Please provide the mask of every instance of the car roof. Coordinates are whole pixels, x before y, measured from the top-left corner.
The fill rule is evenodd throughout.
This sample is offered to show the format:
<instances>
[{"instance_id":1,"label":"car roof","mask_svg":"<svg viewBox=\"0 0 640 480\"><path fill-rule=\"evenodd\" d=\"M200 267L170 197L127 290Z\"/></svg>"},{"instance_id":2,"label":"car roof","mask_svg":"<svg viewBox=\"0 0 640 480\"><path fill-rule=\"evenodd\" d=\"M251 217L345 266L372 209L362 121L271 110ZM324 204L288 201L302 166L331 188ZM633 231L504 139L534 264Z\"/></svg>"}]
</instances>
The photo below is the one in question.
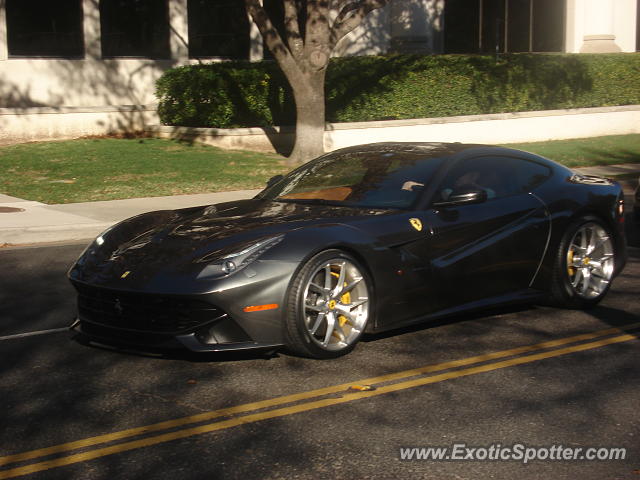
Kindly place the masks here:
<instances>
[{"instance_id":1,"label":"car roof","mask_svg":"<svg viewBox=\"0 0 640 480\"><path fill-rule=\"evenodd\" d=\"M465 153L471 155L494 154L513 155L522 158L526 158L542 163L555 170L561 169L569 173L569 169L551 160L534 153L512 148L494 145L451 142L378 142L347 147L330 152L319 158L347 153L378 153L393 152L398 154L423 155L425 160L432 158L450 157Z\"/></svg>"},{"instance_id":2,"label":"car roof","mask_svg":"<svg viewBox=\"0 0 640 480\"><path fill-rule=\"evenodd\" d=\"M439 142L378 142L347 147L330 152L331 154L368 152L373 153L379 153L390 152L424 154L428 156L432 156L453 155L472 148L485 148L490 146L477 144L470 144Z\"/></svg>"}]
</instances>

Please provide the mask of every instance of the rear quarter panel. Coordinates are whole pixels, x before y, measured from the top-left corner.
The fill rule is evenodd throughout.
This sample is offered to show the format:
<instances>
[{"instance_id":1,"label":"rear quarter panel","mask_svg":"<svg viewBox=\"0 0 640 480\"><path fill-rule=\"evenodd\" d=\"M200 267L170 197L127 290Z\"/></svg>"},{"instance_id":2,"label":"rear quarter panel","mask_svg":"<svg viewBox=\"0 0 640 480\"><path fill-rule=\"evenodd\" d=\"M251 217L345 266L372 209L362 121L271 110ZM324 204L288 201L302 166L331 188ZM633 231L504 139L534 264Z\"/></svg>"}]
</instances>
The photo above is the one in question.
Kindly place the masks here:
<instances>
[{"instance_id":1,"label":"rear quarter panel","mask_svg":"<svg viewBox=\"0 0 640 480\"><path fill-rule=\"evenodd\" d=\"M550 282L553 267L560 243L570 224L575 220L582 217L591 216L600 219L609 229L613 233L617 259L616 266L616 275L623 268L627 258L624 225L616 213L618 201L622 196L622 190L618 182L609 182L605 184L592 184L580 183L572 180L574 173L569 169L559 166L551 179L532 192L546 203L550 213L552 222L552 229L548 248L539 273L533 286L542 290L547 290Z\"/></svg>"}]
</instances>

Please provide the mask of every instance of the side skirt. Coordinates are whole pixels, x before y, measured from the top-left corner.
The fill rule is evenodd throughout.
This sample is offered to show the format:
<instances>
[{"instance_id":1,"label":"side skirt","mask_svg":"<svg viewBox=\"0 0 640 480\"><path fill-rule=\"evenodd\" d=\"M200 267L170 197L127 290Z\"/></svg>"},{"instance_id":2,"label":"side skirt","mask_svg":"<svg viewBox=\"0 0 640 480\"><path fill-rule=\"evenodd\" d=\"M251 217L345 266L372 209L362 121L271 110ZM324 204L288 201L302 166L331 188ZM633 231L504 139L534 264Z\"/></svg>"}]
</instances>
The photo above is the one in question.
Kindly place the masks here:
<instances>
[{"instance_id":1,"label":"side skirt","mask_svg":"<svg viewBox=\"0 0 640 480\"><path fill-rule=\"evenodd\" d=\"M426 315L414 318L398 323L385 325L385 327L369 331L371 333L378 333L414 325L457 315L458 314L484 310L501 306L533 303L545 299L545 293L538 290L530 289L520 291L504 295L496 296L460 305Z\"/></svg>"}]
</instances>

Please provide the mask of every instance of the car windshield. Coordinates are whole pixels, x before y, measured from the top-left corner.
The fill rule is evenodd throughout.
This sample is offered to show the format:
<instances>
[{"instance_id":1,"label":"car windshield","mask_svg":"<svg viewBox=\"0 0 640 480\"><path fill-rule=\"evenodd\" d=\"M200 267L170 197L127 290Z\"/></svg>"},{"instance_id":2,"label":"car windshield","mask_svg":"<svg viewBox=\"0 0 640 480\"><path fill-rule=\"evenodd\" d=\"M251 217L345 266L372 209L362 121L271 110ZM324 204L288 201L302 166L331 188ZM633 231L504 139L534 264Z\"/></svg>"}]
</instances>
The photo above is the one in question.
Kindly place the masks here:
<instances>
[{"instance_id":1,"label":"car windshield","mask_svg":"<svg viewBox=\"0 0 640 480\"><path fill-rule=\"evenodd\" d=\"M413 205L441 163L442 158L435 157L423 149L400 151L353 151L332 153L319 158L295 170L264 192L260 197L278 201L302 203L318 203L373 208L408 208Z\"/></svg>"}]
</instances>

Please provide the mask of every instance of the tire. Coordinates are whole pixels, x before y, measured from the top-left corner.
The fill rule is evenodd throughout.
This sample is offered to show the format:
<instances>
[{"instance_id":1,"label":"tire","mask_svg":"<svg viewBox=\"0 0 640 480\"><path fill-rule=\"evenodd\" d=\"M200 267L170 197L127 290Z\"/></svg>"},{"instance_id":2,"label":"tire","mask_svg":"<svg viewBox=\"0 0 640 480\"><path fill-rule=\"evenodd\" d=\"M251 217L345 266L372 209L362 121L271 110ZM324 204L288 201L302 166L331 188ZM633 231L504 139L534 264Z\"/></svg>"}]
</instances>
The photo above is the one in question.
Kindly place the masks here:
<instances>
[{"instance_id":1,"label":"tire","mask_svg":"<svg viewBox=\"0 0 640 480\"><path fill-rule=\"evenodd\" d=\"M372 283L366 269L354 258L341 250L327 250L316 255L307 261L294 277L288 292L285 326L285 336L287 347L293 353L307 357L323 359L340 357L352 351L365 329L372 312Z\"/></svg>"},{"instance_id":2,"label":"tire","mask_svg":"<svg viewBox=\"0 0 640 480\"><path fill-rule=\"evenodd\" d=\"M610 287L615 267L615 251L611 231L596 217L587 216L572 222L567 229L561 241L555 261L551 289L551 295L552 303L562 307L583 309L595 306L606 294Z\"/></svg>"}]
</instances>

